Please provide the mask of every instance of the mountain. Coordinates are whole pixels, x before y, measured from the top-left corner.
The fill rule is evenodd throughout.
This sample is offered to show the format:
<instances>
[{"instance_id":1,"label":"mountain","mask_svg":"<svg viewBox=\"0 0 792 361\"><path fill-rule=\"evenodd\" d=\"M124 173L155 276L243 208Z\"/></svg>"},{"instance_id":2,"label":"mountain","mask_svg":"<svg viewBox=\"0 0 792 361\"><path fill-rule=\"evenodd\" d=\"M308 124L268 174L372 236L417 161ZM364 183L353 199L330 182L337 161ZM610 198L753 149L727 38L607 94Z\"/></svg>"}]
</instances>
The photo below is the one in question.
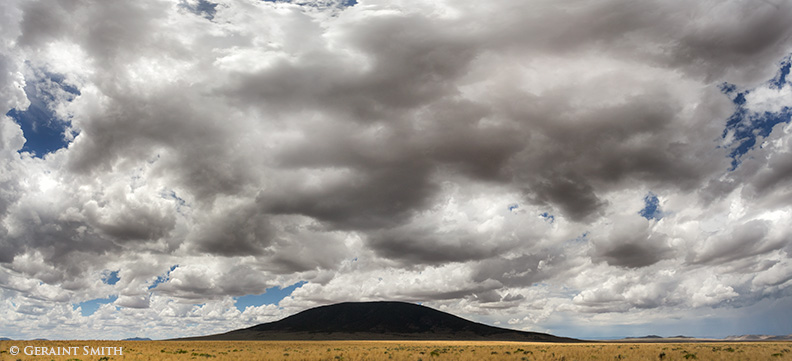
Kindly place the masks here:
<instances>
[{"instance_id":1,"label":"mountain","mask_svg":"<svg viewBox=\"0 0 792 361\"><path fill-rule=\"evenodd\" d=\"M10 341L13 339L3 337L1 339L0 337L0 341Z\"/></svg>"},{"instance_id":2,"label":"mountain","mask_svg":"<svg viewBox=\"0 0 792 361\"><path fill-rule=\"evenodd\" d=\"M706 338L700 338L681 335L671 336L666 337L662 336L654 335L646 335L648 336L636 337L627 337L620 339L613 340L612 342L635 342L664 343L668 343L672 342L677 343L685 343L708 342L712 342L719 341L718 339Z\"/></svg>"},{"instance_id":3,"label":"mountain","mask_svg":"<svg viewBox=\"0 0 792 361\"><path fill-rule=\"evenodd\" d=\"M727 336L724 340L737 341L792 341L792 334L788 335L780 335L776 336L770 335L749 335L731 336Z\"/></svg>"},{"instance_id":4,"label":"mountain","mask_svg":"<svg viewBox=\"0 0 792 361\"><path fill-rule=\"evenodd\" d=\"M656 335L646 335L648 336L636 337L626 337L625 339L662 339L663 337Z\"/></svg>"},{"instance_id":5,"label":"mountain","mask_svg":"<svg viewBox=\"0 0 792 361\"><path fill-rule=\"evenodd\" d=\"M215 335L185 338L178 340L488 340L511 341L574 342L579 340L555 336L543 333L527 332L495 327L474 322L424 306L402 302L347 302L309 309L277 321Z\"/></svg>"},{"instance_id":6,"label":"mountain","mask_svg":"<svg viewBox=\"0 0 792 361\"><path fill-rule=\"evenodd\" d=\"M151 339L150 338L132 337L133 338L128 338L121 340L124 341L151 341Z\"/></svg>"}]
</instances>

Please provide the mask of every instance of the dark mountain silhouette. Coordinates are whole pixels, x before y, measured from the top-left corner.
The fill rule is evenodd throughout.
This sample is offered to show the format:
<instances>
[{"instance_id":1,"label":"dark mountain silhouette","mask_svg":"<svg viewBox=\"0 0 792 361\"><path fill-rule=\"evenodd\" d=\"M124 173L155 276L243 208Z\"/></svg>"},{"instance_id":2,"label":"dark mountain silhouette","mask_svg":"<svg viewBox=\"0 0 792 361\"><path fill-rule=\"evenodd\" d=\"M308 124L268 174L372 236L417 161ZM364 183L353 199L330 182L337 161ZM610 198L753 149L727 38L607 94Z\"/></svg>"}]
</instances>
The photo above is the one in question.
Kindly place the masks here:
<instances>
[{"instance_id":1,"label":"dark mountain silhouette","mask_svg":"<svg viewBox=\"0 0 792 361\"><path fill-rule=\"evenodd\" d=\"M748 335L732 336L728 336L724 338L725 340L736 341L792 341L792 334L788 335Z\"/></svg>"},{"instance_id":2,"label":"dark mountain silhouette","mask_svg":"<svg viewBox=\"0 0 792 361\"><path fill-rule=\"evenodd\" d=\"M401 302L348 302L309 309L277 321L215 335L185 338L180 340L493 340L516 341L569 342L579 341L571 338L559 337L544 333L526 332L494 327L469 321L453 315L424 306Z\"/></svg>"},{"instance_id":3,"label":"dark mountain silhouette","mask_svg":"<svg viewBox=\"0 0 792 361\"><path fill-rule=\"evenodd\" d=\"M634 337L627 337L624 339L660 339L664 338L658 335L646 335L648 336Z\"/></svg>"},{"instance_id":4,"label":"dark mountain silhouette","mask_svg":"<svg viewBox=\"0 0 792 361\"><path fill-rule=\"evenodd\" d=\"M136 337L131 337L133 338L128 338L121 340L124 341L151 341L151 339L150 338Z\"/></svg>"},{"instance_id":5,"label":"dark mountain silhouette","mask_svg":"<svg viewBox=\"0 0 792 361\"><path fill-rule=\"evenodd\" d=\"M13 339L3 337L1 339L0 337L0 341L10 341Z\"/></svg>"}]
</instances>

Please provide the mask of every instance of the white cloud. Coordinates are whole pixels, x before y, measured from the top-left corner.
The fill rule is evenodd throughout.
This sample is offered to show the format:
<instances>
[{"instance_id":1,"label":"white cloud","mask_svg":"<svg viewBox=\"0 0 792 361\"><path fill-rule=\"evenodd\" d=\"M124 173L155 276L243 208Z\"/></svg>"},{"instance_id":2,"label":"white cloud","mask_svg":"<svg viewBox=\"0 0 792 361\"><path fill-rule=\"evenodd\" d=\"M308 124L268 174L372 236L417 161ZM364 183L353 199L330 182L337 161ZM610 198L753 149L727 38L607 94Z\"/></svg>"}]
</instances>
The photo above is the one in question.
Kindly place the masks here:
<instances>
[{"instance_id":1,"label":"white cloud","mask_svg":"<svg viewBox=\"0 0 792 361\"><path fill-rule=\"evenodd\" d=\"M768 86L759 87L745 96L748 108L752 111L760 114L766 112L777 113L790 106L788 101L792 96L792 87L788 83L779 89Z\"/></svg>"},{"instance_id":2,"label":"white cloud","mask_svg":"<svg viewBox=\"0 0 792 361\"><path fill-rule=\"evenodd\" d=\"M9 323L0 333L12 337L173 337L218 332L276 319L311 306L347 300L400 300L420 302L479 320L539 331L572 332L570 327L616 326L702 314L718 315L733 307L772 309L760 299L790 299L791 125L781 122L742 157L739 167L730 172L733 131L723 138L726 121L736 107L718 87L726 81L747 90L747 110L777 112L789 105L789 83L777 89L767 84L792 48L791 5L729 1L716 4L679 1L582 1L562 4L551 1L438 1L426 4L373 0L346 7L335 1L280 3L242 0L218 1L213 16L197 11L197 2L147 0L136 2L4 1L0 7L0 108L23 110L28 104L23 85L37 84L55 95L48 105L75 133L68 146L42 158L18 152L31 137L10 116L0 119L0 312ZM233 298L308 281L278 304L236 309ZM648 191L658 196L664 218L648 220L638 215ZM118 296L88 317L74 308L83 301ZM73 99L45 74L56 74L81 93ZM118 270L119 282L112 285L101 282L102 275Z\"/></svg>"}]
</instances>

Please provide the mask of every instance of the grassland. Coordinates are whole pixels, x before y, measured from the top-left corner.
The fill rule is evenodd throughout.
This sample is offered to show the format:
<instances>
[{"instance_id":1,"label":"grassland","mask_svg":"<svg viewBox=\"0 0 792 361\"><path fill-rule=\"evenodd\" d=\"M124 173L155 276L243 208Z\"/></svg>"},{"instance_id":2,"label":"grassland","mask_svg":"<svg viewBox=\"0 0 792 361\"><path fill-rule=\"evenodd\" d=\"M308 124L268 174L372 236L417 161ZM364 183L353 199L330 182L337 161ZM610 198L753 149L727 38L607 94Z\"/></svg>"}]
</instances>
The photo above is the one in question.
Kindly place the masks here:
<instances>
[{"instance_id":1,"label":"grassland","mask_svg":"<svg viewBox=\"0 0 792 361\"><path fill-rule=\"evenodd\" d=\"M183 341L0 341L0 360L108 361L115 360L159 360L172 361L205 360L217 361L284 360L360 361L365 360L423 361L460 360L534 360L538 361L611 360L740 360L744 361L761 360L792 360L792 342L714 343L593 343L567 344L504 342L434 341ZM25 346L52 348L80 348L78 354L55 356L27 356L23 351ZM97 349L103 347L123 347L123 355L79 355L85 346ZM18 346L21 352L17 355L10 355L10 346Z\"/></svg>"}]
</instances>

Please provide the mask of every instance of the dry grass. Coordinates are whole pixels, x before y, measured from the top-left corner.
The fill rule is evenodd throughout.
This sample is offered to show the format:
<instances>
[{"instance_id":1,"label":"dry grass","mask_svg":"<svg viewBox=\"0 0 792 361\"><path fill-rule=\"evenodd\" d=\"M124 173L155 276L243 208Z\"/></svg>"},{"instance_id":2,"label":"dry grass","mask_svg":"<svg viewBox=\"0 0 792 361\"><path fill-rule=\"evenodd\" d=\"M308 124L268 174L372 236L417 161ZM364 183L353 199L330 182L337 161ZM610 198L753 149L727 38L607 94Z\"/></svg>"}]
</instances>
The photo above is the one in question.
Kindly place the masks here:
<instances>
[{"instance_id":1,"label":"dry grass","mask_svg":"<svg viewBox=\"0 0 792 361\"><path fill-rule=\"evenodd\" d=\"M729 343L610 343L553 344L547 343L443 341L191 341L187 342L171 341L1 341L0 346L0 360L108 361L113 360L159 360L172 361L205 360L212 361L287 360L357 361L368 360L420 361L463 360L528 360L535 361L614 360L739 360L746 361L787 360L792 361L792 342ZM58 347L79 347L79 355L61 356L27 356L22 352L14 357L8 353L11 346L16 346L23 350L25 346ZM123 356L82 356L83 346L96 347L123 347Z\"/></svg>"}]
</instances>

